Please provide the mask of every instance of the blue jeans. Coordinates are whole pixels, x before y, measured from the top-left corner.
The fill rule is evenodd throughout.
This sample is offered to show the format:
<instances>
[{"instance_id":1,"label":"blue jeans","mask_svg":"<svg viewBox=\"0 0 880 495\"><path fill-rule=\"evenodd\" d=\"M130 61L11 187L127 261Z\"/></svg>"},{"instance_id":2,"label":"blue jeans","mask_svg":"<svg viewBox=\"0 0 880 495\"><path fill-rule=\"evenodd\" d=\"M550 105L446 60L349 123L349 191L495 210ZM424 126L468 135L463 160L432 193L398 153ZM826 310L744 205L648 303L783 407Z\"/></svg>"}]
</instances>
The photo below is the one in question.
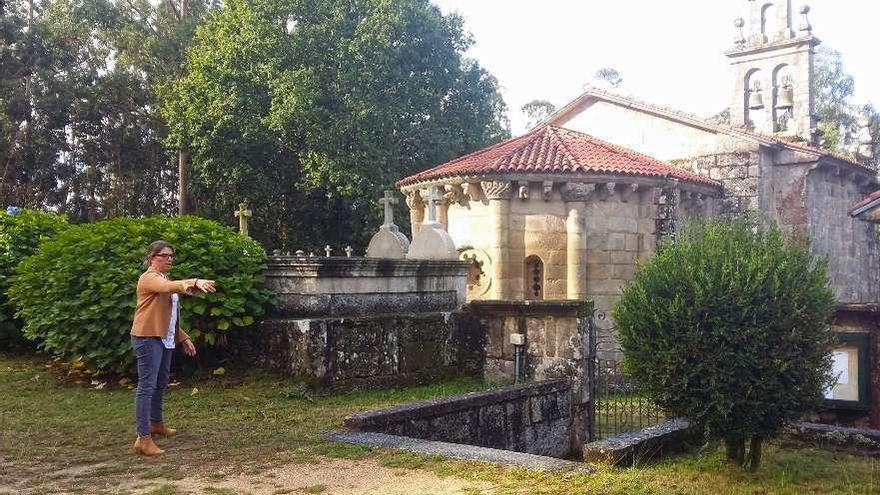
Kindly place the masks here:
<instances>
[{"instance_id":1,"label":"blue jeans","mask_svg":"<svg viewBox=\"0 0 880 495\"><path fill-rule=\"evenodd\" d=\"M138 436L150 436L149 421L163 422L163 402L169 379L171 357L174 350L165 348L160 338L156 337L143 337L131 336L131 344L137 358L138 378L135 406L136 427Z\"/></svg>"}]
</instances>

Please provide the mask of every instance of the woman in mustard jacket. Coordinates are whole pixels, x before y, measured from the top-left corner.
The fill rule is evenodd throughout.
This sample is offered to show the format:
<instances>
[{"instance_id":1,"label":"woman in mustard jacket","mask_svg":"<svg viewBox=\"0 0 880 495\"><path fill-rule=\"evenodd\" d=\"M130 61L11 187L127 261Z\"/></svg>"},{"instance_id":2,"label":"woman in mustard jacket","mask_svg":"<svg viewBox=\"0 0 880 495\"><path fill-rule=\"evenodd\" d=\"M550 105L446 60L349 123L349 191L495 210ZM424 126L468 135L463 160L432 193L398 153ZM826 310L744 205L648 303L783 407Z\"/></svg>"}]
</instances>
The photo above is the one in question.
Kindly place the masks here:
<instances>
[{"instance_id":1,"label":"woman in mustard jacket","mask_svg":"<svg viewBox=\"0 0 880 495\"><path fill-rule=\"evenodd\" d=\"M139 278L137 286L137 302L131 334L131 344L137 358L138 380L135 411L136 415L137 438L134 444L135 452L149 456L165 453L153 441L153 435L169 437L177 433L175 429L166 426L163 419L163 401L169 378L171 354L178 343L187 356L196 356L196 348L186 333L179 327L178 294L191 295L195 289L209 294L216 291L215 281L202 279L170 280L168 273L172 267L175 255L173 247L165 241L159 240L150 244L144 264L148 268Z\"/></svg>"}]
</instances>

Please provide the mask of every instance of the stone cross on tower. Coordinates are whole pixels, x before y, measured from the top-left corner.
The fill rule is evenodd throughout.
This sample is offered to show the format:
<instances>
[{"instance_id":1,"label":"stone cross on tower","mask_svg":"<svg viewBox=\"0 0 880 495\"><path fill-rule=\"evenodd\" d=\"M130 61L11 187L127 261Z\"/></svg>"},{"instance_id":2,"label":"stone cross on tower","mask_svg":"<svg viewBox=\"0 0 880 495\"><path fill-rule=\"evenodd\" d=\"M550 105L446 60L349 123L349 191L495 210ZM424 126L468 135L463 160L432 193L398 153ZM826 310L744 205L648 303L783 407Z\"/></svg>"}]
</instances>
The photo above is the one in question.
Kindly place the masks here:
<instances>
[{"instance_id":1,"label":"stone cross on tower","mask_svg":"<svg viewBox=\"0 0 880 495\"><path fill-rule=\"evenodd\" d=\"M234 212L235 217L239 218L240 233L248 237L248 218L252 216L252 210L248 209L246 201L239 204L239 210Z\"/></svg>"},{"instance_id":2,"label":"stone cross on tower","mask_svg":"<svg viewBox=\"0 0 880 495\"><path fill-rule=\"evenodd\" d=\"M393 206L398 204L398 199L394 198L392 191L386 190L383 198L379 199L379 203L383 205L384 209L384 221L383 225L386 226L394 225L393 214Z\"/></svg>"}]
</instances>

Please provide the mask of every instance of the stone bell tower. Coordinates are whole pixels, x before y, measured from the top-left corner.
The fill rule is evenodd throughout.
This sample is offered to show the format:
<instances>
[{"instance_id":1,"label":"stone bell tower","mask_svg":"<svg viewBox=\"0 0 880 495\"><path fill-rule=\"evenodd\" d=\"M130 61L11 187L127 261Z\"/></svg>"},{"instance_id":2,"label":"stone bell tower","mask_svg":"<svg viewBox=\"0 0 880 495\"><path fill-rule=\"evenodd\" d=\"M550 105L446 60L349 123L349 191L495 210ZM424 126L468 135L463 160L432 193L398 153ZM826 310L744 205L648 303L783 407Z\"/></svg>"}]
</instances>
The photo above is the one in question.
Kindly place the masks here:
<instances>
[{"instance_id":1,"label":"stone bell tower","mask_svg":"<svg viewBox=\"0 0 880 495\"><path fill-rule=\"evenodd\" d=\"M736 33L734 48L725 54L730 59L734 80L734 91L731 106L731 123L735 126L747 127L761 133L778 135L810 142L814 140L816 124L813 68L815 48L821 41L813 36L808 16L810 9L807 5L800 6L798 17L793 16L792 0L748 0L750 11L748 19L739 18L735 20Z\"/></svg>"}]
</instances>

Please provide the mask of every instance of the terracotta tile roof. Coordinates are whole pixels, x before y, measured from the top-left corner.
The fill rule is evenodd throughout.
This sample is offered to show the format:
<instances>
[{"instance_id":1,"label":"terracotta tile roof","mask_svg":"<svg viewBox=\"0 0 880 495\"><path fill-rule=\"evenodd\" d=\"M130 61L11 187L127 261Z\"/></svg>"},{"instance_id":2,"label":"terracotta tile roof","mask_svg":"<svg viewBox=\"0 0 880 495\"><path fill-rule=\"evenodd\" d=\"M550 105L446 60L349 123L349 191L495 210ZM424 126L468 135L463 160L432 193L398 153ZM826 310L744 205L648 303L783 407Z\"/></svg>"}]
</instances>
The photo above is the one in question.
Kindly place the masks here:
<instances>
[{"instance_id":1,"label":"terracotta tile roof","mask_svg":"<svg viewBox=\"0 0 880 495\"><path fill-rule=\"evenodd\" d=\"M741 127L713 122L698 116L675 109L642 101L630 96L626 96L613 93L597 88L588 88L583 94L547 118L539 126L547 124L557 124L560 119L571 111L579 106L588 98L595 98L671 118L693 126L714 132L747 138L771 146L780 146L799 151L807 152L823 157L831 157L859 169L873 174L875 170L871 167L857 161L852 158L842 154L812 146L805 143L788 141L775 136L766 135Z\"/></svg>"},{"instance_id":2,"label":"terracotta tile roof","mask_svg":"<svg viewBox=\"0 0 880 495\"><path fill-rule=\"evenodd\" d=\"M880 200L880 190L879 190L872 193L866 197L858 203L853 206L849 211L850 216L857 216L865 211L859 212L857 211L867 206L871 205L871 204ZM872 209L876 207L872 207Z\"/></svg>"},{"instance_id":3,"label":"terracotta tile roof","mask_svg":"<svg viewBox=\"0 0 880 495\"><path fill-rule=\"evenodd\" d=\"M719 182L674 166L638 152L605 142L584 133L548 125L531 130L526 134L475 152L401 180L396 185L400 187L419 182L460 175L467 176L506 173L602 173L652 177L668 177L701 184L720 187Z\"/></svg>"}]
</instances>

